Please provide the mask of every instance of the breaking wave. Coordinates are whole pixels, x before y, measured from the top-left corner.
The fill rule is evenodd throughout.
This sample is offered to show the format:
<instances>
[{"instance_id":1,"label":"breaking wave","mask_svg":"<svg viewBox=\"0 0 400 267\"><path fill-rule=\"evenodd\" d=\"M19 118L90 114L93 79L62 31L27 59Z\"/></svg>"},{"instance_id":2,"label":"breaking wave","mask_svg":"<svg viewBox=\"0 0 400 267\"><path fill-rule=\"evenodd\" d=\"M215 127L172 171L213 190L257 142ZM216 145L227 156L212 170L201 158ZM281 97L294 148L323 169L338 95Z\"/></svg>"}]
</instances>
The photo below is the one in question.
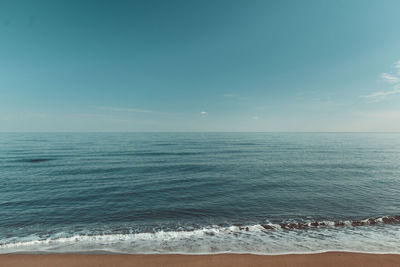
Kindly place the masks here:
<instances>
[{"instance_id":1,"label":"breaking wave","mask_svg":"<svg viewBox=\"0 0 400 267\"><path fill-rule=\"evenodd\" d=\"M61 232L47 237L29 236L22 238L12 238L0 240L0 253L15 253L19 252L40 253L122 253L139 254L166 253L198 254L223 253L228 252L237 253L272 254L303 253L312 253L324 251L349 251L383 253L400 253L400 216L386 216L378 218L367 218L362 220L293 222L272 223L249 225L211 226L193 230L167 231L161 231L137 233L92 233L88 232L70 233Z\"/></svg>"}]
</instances>

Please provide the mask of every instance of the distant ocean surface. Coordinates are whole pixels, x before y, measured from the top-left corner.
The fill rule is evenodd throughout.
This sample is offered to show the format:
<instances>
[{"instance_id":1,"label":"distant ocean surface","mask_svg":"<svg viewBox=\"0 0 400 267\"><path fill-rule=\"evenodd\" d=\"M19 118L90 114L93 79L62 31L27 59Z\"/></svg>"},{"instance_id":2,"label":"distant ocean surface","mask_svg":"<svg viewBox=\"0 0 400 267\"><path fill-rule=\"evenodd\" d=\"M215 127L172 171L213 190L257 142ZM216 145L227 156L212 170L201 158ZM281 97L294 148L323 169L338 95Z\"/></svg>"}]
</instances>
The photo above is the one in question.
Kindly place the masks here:
<instances>
[{"instance_id":1,"label":"distant ocean surface","mask_svg":"<svg viewBox=\"0 0 400 267\"><path fill-rule=\"evenodd\" d=\"M306 253L324 251L348 251L400 253L400 134L348 133L0 133L0 253L28 252L143 253L203 253L242 252L263 254Z\"/></svg>"}]
</instances>

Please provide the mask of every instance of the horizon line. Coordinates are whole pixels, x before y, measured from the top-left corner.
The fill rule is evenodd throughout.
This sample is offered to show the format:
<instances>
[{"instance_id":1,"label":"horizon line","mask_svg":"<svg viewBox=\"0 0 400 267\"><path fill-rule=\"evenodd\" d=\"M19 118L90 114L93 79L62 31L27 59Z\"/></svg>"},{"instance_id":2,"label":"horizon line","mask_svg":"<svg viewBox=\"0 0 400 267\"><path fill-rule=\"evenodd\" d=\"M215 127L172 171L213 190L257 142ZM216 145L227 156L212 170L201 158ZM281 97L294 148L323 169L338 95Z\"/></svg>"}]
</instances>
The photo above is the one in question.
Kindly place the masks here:
<instances>
[{"instance_id":1,"label":"horizon line","mask_svg":"<svg viewBox=\"0 0 400 267\"><path fill-rule=\"evenodd\" d=\"M400 133L400 131L0 131L0 134L13 133Z\"/></svg>"}]
</instances>

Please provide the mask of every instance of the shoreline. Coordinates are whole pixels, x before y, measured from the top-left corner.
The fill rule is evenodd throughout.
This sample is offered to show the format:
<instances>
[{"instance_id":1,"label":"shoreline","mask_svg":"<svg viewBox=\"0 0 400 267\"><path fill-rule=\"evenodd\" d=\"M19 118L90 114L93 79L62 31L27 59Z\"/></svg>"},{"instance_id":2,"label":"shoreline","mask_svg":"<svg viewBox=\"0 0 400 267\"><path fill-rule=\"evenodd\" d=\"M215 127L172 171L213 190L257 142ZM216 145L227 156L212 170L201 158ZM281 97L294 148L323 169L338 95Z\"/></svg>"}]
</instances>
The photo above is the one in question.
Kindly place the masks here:
<instances>
[{"instance_id":1,"label":"shoreline","mask_svg":"<svg viewBox=\"0 0 400 267\"><path fill-rule=\"evenodd\" d=\"M0 254L0 266L15 267L29 266L36 267L46 267L55 266L60 267L97 266L119 266L123 267L138 266L191 266L195 267L199 266L219 267L252 266L299 267L306 266L311 267L324 266L328 267L341 266L363 267L367 266L400 266L400 254L385 254L365 253L343 252L322 252L324 253L300 254L265 255L247 254L204 254L198 255L176 254Z\"/></svg>"}]
</instances>

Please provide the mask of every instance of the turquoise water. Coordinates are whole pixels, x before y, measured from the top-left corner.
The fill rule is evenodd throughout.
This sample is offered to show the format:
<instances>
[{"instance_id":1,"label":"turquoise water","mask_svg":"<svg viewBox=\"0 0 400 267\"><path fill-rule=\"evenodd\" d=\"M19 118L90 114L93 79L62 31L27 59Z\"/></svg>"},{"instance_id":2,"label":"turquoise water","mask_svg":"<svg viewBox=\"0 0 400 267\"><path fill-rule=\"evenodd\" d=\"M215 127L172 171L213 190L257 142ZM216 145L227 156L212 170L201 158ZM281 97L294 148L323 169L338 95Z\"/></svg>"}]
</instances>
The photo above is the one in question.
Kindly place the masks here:
<instances>
[{"instance_id":1,"label":"turquoise water","mask_svg":"<svg viewBox=\"0 0 400 267\"><path fill-rule=\"evenodd\" d=\"M335 250L400 253L400 134L345 133L24 133L2 133L0 137L0 253L21 252L111 252L134 253L199 253L244 252L265 254L300 253Z\"/></svg>"}]
</instances>

